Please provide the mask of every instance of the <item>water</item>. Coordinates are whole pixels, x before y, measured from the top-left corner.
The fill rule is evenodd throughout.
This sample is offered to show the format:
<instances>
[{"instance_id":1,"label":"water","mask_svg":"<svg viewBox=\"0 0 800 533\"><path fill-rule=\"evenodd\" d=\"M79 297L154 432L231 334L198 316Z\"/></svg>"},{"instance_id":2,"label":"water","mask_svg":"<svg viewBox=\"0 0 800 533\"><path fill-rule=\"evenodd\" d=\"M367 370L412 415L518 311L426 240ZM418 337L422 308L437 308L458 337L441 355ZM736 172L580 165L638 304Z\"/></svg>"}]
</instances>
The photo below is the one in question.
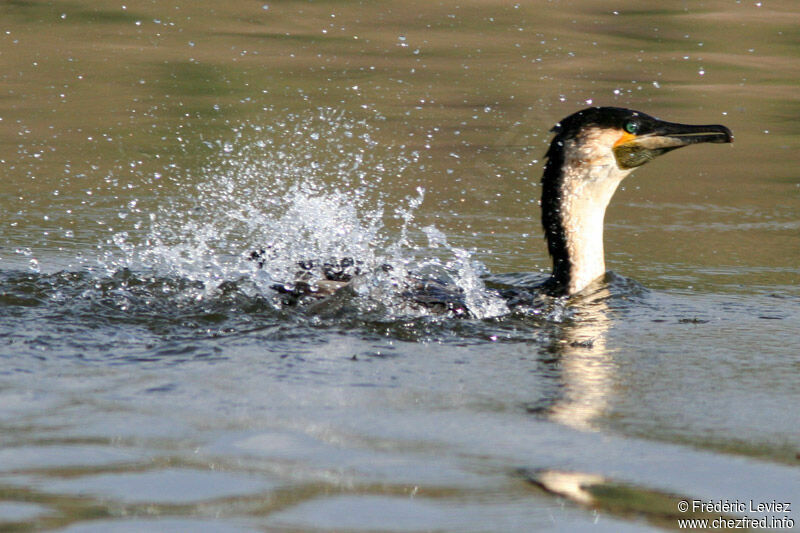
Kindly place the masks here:
<instances>
[{"instance_id":1,"label":"water","mask_svg":"<svg viewBox=\"0 0 800 533\"><path fill-rule=\"evenodd\" d=\"M0 7L0 162L4 171L0 226L0 529L86 531L575 531L637 531L676 527L680 517L679 500L792 502L792 511L724 514L797 519L798 365L800 315L798 217L798 149L794 3L729 3L668 9L649 1L617 12L586 2L437 4L326 3L100 4L8 4ZM615 196L606 218L606 256L613 273L581 298L511 312L487 288L503 285L527 286L545 278L550 266L538 221L539 177L552 123L587 104L630 106L672 121L726 124L737 137L733 146L689 147L638 170ZM271 287L296 280L299 261L328 262L347 257L366 275L331 299L291 306ZM407 304L408 274L446 279L460 290L473 316L457 318ZM302 272L313 283L323 274L318 266Z\"/></svg>"}]
</instances>

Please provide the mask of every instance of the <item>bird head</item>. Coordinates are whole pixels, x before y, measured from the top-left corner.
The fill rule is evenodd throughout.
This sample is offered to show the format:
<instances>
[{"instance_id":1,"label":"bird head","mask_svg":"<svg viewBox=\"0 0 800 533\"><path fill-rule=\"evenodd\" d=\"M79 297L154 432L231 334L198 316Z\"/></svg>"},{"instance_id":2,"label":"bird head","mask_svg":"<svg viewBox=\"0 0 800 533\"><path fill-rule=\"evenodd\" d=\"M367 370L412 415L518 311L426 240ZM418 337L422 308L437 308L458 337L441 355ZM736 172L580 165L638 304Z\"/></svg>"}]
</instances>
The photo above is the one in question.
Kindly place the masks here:
<instances>
[{"instance_id":1,"label":"bird head","mask_svg":"<svg viewBox=\"0 0 800 533\"><path fill-rule=\"evenodd\" d=\"M620 170L628 171L644 164L669 151L692 144L705 143L729 143L733 141L733 135L727 127L720 125L691 125L663 121L641 112L618 107L592 107L577 112L560 121L553 129L556 134L550 150L572 148L578 164L595 164L613 161Z\"/></svg>"}]
</instances>

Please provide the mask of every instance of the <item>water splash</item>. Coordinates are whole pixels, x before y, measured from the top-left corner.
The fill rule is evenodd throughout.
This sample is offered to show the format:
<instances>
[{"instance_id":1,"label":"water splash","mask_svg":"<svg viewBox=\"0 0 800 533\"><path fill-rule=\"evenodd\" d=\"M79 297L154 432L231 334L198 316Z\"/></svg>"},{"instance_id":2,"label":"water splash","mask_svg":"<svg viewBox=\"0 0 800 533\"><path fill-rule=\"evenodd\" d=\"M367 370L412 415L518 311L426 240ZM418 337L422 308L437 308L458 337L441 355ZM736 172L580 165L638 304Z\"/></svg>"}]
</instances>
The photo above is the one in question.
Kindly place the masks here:
<instances>
[{"instance_id":1,"label":"water splash","mask_svg":"<svg viewBox=\"0 0 800 533\"><path fill-rule=\"evenodd\" d=\"M177 172L172 178L181 194L165 200L161 208L143 215L141 236L119 231L111 240L112 246L100 260L109 275L124 269L198 281L205 289L204 296L214 295L223 284L234 281L255 294L274 294L276 284L290 288L299 275L312 286L325 278L324 265L349 260L343 268L347 275L360 274L358 281L351 289L366 308L373 309L376 302L391 315L424 314L429 311L404 301L410 281L433 271L462 292L469 310L478 318L496 316L509 311L499 297L486 290L480 276L484 269L468 251L451 247L443 233L433 227L418 229L414 216L423 203L425 191L421 187L392 209L387 208L381 185L387 177L400 177L417 159L416 153L384 147L375 141L374 125L362 120L355 120L327 107L304 115L290 115L267 126L246 125L236 129L232 139L205 143L214 150L214 160L197 171ZM400 221L399 231L390 231L384 223L388 216ZM439 247L437 258L415 259L429 256L430 247ZM428 243L416 242L419 234L427 235Z\"/></svg>"}]
</instances>

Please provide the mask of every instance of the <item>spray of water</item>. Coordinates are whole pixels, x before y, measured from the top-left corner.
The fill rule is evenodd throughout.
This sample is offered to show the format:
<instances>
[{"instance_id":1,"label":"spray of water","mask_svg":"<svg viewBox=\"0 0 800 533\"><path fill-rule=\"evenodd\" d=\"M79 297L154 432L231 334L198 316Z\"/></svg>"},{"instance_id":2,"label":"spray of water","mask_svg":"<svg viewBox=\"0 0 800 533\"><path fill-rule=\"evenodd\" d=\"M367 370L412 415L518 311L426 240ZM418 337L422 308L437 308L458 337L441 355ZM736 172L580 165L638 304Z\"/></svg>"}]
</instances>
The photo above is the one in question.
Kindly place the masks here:
<instances>
[{"instance_id":1,"label":"spray of water","mask_svg":"<svg viewBox=\"0 0 800 533\"><path fill-rule=\"evenodd\" d=\"M392 313L426 313L425 309L402 302L409 288L407 279L435 269L437 279L445 278L461 291L471 313L480 318L508 312L502 300L486 290L480 277L483 267L467 251L450 247L444 234L432 227L416 228L414 215L424 201L424 190L420 187L401 204L388 209L380 186L384 179L401 176L417 159L416 153L384 149L375 140L370 122L352 119L327 107L305 115L290 115L265 127L248 125L236 129L232 140L206 144L215 151L215 159L197 172L178 173L173 179L182 193L165 201L161 208L145 215L143 235L137 237L124 231L113 235L113 246L100 260L109 274L124 269L144 271L201 282L206 297L231 280L258 293L271 294L276 283L289 288L298 276L298 264L307 265L302 274L311 285L324 278L323 265L347 259L346 274L360 274L353 287L360 300L378 302ZM425 247L444 248L450 259L414 259L425 255ZM399 231L389 231L383 223L386 213L401 221ZM415 242L413 234L427 234L427 243Z\"/></svg>"}]
</instances>

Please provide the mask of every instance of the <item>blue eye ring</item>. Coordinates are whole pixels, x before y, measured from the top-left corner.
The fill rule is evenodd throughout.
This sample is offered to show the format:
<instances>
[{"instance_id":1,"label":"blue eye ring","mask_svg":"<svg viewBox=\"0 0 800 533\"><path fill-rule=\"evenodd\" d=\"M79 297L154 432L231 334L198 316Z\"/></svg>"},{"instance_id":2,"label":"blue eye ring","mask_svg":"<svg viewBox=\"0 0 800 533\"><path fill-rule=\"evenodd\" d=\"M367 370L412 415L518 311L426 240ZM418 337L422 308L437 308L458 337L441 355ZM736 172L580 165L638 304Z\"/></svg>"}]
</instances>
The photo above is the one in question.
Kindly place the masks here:
<instances>
[{"instance_id":1,"label":"blue eye ring","mask_svg":"<svg viewBox=\"0 0 800 533\"><path fill-rule=\"evenodd\" d=\"M625 131L630 134L637 134L640 128L640 124L636 121L631 120L627 122L624 127Z\"/></svg>"}]
</instances>

